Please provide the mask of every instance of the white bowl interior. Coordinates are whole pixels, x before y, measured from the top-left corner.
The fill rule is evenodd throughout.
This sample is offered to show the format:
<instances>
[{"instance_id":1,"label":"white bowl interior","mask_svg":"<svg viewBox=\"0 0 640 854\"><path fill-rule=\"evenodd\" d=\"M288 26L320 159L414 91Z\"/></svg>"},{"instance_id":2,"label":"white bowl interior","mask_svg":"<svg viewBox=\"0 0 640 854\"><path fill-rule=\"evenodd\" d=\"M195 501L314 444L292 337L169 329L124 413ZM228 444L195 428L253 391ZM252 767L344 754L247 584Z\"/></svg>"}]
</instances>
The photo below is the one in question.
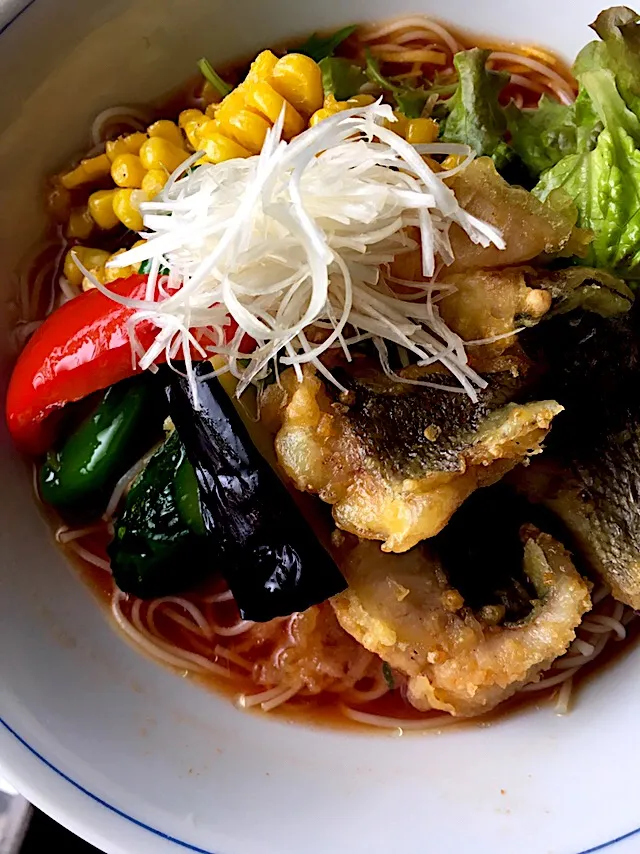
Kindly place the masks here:
<instances>
[{"instance_id":1,"label":"white bowl interior","mask_svg":"<svg viewBox=\"0 0 640 854\"><path fill-rule=\"evenodd\" d=\"M557 718L550 707L531 708L489 726L395 739L376 733L321 730L237 712L228 701L166 671L137 654L119 638L56 548L32 498L29 467L14 454L3 424L0 434L0 480L5 492L0 530L0 650L0 764L7 777L40 807L108 852L157 852L189 849L224 854L358 852L506 852L575 854L628 833L640 824L635 792L637 770L636 721L640 684L635 677L640 651L631 650L582 688L574 712ZM13 297L12 271L43 225L38 193L41 178L87 146L89 122L100 109L114 104L143 102L158 97L192 73L201 54L218 63L248 54L287 36L407 12L404 0L326 0L322 5L261 0L104 0L100 3L36 0L0 37L0 79L12 82L0 91L0 211L0 279L4 304ZM603 0L452 0L444 7L433 0L419 0L413 11L442 13L466 29L546 45L571 57L589 38L587 27ZM11 365L7 310L2 312L0 339L3 384Z\"/></svg>"}]
</instances>

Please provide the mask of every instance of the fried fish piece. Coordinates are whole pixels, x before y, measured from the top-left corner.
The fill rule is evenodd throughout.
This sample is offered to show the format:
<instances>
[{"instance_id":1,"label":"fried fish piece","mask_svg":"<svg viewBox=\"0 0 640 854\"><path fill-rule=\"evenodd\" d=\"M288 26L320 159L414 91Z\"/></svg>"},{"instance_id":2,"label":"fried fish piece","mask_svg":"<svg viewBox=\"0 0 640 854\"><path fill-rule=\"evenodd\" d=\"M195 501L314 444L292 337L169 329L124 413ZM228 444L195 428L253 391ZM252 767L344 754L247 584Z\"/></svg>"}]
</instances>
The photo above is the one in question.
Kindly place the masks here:
<instances>
[{"instance_id":1,"label":"fried fish piece","mask_svg":"<svg viewBox=\"0 0 640 854\"><path fill-rule=\"evenodd\" d=\"M519 623L500 626L488 625L467 607L460 592L451 586L439 558L428 543L402 555L386 555L373 543L361 541L340 565L350 587L331 601L341 626L365 647L408 676L408 700L419 710L440 709L457 716L472 716L486 713L535 678L568 649L584 613L592 607L587 584L575 569L565 548L551 537L528 525L521 531L524 540L523 567L538 596L529 615Z\"/></svg>"},{"instance_id":2,"label":"fried fish piece","mask_svg":"<svg viewBox=\"0 0 640 854\"><path fill-rule=\"evenodd\" d=\"M348 402L333 401L328 388L308 367L300 384L291 370L281 376L286 398L275 443L279 463L298 489L316 494L333 506L333 515L338 526L363 538L381 540L385 551L404 552L423 539L439 533L455 510L476 488L493 484L522 460L541 451L541 444L561 406L551 400L522 404L511 402L520 383L510 373L491 374L488 387L475 404L464 394L395 382L376 372L373 377L340 377L351 389ZM435 379L446 379L446 374L436 374Z\"/></svg>"},{"instance_id":3,"label":"fried fish piece","mask_svg":"<svg viewBox=\"0 0 640 854\"><path fill-rule=\"evenodd\" d=\"M592 238L591 233L576 227L577 211L572 205L567 205L560 199L551 198L544 203L522 188L509 185L497 172L491 158L483 157L476 159L448 182L461 206L469 213L500 229L506 245L504 251L492 246L485 248L473 243L459 226L454 224L449 232L454 261L448 269L453 272L476 268L507 267L524 264L541 255L583 256Z\"/></svg>"},{"instance_id":4,"label":"fried fish piece","mask_svg":"<svg viewBox=\"0 0 640 854\"><path fill-rule=\"evenodd\" d=\"M588 312L572 319L558 318L549 323L537 341L524 341L528 351L547 362L547 371L542 387L555 395L567 407L544 458L532 465L530 470L518 472L514 479L519 489L529 500L543 504L560 518L573 537L574 544L589 564L611 588L614 596L622 602L636 609L640 608L640 362L639 311L634 307L634 311L618 318L600 318Z\"/></svg>"}]
</instances>

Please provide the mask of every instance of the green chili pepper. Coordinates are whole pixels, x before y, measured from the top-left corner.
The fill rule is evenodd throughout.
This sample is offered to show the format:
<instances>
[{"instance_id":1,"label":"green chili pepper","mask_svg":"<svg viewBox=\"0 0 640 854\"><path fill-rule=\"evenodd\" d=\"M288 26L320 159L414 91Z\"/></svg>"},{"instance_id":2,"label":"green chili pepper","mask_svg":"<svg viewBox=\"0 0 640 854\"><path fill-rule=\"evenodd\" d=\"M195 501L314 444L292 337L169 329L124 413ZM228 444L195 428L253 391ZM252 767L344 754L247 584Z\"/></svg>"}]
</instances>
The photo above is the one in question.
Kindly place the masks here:
<instances>
[{"instance_id":1,"label":"green chili pepper","mask_svg":"<svg viewBox=\"0 0 640 854\"><path fill-rule=\"evenodd\" d=\"M164 396L154 377L145 375L121 382L109 388L93 412L77 427L60 448L50 451L40 472L40 492L44 501L62 510L81 516L89 516L104 510L110 495L118 480L160 436L165 412Z\"/></svg>"}]
</instances>

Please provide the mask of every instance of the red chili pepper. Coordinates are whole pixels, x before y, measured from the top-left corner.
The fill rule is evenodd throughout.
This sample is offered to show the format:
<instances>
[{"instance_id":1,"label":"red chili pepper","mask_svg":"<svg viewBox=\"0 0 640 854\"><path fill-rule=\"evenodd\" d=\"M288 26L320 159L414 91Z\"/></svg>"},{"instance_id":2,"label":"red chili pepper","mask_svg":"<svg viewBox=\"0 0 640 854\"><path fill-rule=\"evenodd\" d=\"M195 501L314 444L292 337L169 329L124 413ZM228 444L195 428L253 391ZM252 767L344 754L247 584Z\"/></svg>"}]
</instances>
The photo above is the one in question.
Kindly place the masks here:
<instances>
[{"instance_id":1,"label":"red chili pepper","mask_svg":"<svg viewBox=\"0 0 640 854\"><path fill-rule=\"evenodd\" d=\"M34 455L42 454L53 445L55 424L49 416L70 402L76 401L129 377L139 370L133 365L127 322L137 310L121 305L94 288L66 303L50 315L36 331L19 357L10 380L6 404L6 415L9 432L20 451ZM110 289L116 294L136 299L144 299L147 276L137 274L110 284ZM151 322L145 321L136 326L136 335L145 350L152 344L157 330Z\"/></svg>"}]
</instances>

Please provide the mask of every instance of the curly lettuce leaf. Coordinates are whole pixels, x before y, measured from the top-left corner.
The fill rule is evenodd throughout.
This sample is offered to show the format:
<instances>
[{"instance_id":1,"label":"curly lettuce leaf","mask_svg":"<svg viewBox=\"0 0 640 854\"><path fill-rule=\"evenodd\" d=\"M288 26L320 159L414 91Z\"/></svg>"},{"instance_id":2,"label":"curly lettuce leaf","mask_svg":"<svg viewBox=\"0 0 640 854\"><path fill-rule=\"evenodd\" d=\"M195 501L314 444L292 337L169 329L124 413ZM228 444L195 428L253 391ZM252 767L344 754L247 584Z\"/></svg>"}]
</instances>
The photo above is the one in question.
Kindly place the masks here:
<instances>
[{"instance_id":1,"label":"curly lettuce leaf","mask_svg":"<svg viewBox=\"0 0 640 854\"><path fill-rule=\"evenodd\" d=\"M547 95L543 95L536 110L519 110L513 102L505 110L511 145L531 172L537 176L554 165L565 156L575 153L577 148L577 140L575 106L562 104Z\"/></svg>"},{"instance_id":2,"label":"curly lettuce leaf","mask_svg":"<svg viewBox=\"0 0 640 854\"><path fill-rule=\"evenodd\" d=\"M332 93L337 101L344 101L358 93L361 87L368 79L364 69L344 58L326 57L318 63L322 73L323 88L325 95Z\"/></svg>"},{"instance_id":3,"label":"curly lettuce leaf","mask_svg":"<svg viewBox=\"0 0 640 854\"><path fill-rule=\"evenodd\" d=\"M587 256L587 264L615 271L622 276L638 278L640 274L640 121L626 105L616 85L617 79L609 68L604 65L606 46L596 44L584 50L576 63L577 77L603 127L594 143L593 117L580 127L578 153L563 158L543 175L533 192L541 199L547 199L553 191L561 189L569 195L578 209L580 226L592 230L594 237Z\"/></svg>"},{"instance_id":4,"label":"curly lettuce leaf","mask_svg":"<svg viewBox=\"0 0 640 854\"><path fill-rule=\"evenodd\" d=\"M640 118L640 16L628 7L619 6L607 9L599 14L592 27L600 37L606 48L607 65L615 75L617 87L626 104L636 115Z\"/></svg>"},{"instance_id":5,"label":"curly lettuce leaf","mask_svg":"<svg viewBox=\"0 0 640 854\"><path fill-rule=\"evenodd\" d=\"M423 87L416 87L409 85L402 85L395 83L381 73L378 62L367 48L366 55L366 73L369 79L383 90L392 94L399 111L408 118L417 118L421 116L430 93Z\"/></svg>"},{"instance_id":6,"label":"curly lettuce leaf","mask_svg":"<svg viewBox=\"0 0 640 854\"><path fill-rule=\"evenodd\" d=\"M455 55L454 62L459 78L459 85L450 102L450 112L445 122L441 136L445 141L462 143L471 146L479 156L487 155L492 156L502 142L507 126L505 114L498 100L499 96L509 79L509 74L487 70L486 63L491 51L475 48Z\"/></svg>"}]
</instances>

